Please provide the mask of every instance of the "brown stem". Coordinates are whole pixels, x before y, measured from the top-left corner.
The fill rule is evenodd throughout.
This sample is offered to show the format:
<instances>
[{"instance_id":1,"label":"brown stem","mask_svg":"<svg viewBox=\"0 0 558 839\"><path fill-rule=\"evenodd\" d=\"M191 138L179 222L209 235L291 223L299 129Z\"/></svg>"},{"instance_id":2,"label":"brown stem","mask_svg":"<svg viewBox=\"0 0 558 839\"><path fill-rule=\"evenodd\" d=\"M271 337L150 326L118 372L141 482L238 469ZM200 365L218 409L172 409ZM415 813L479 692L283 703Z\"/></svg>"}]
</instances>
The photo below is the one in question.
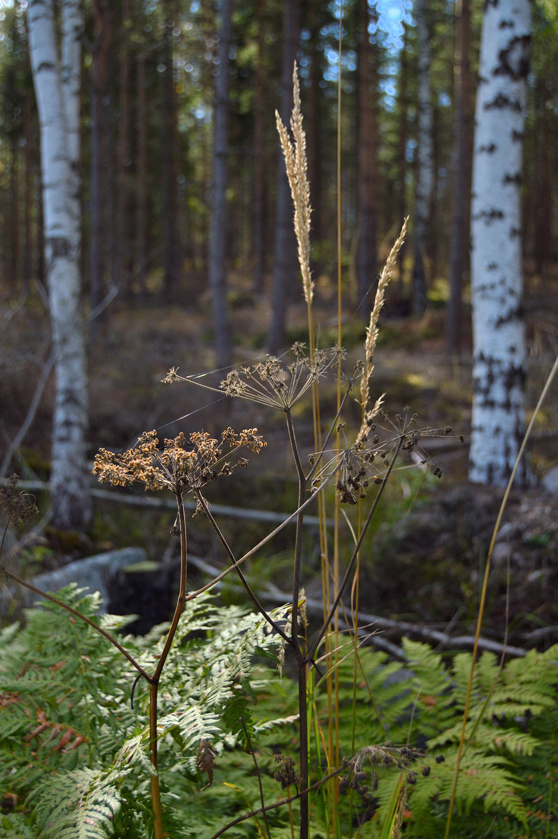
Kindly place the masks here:
<instances>
[{"instance_id":1,"label":"brown stem","mask_svg":"<svg viewBox=\"0 0 558 839\"><path fill-rule=\"evenodd\" d=\"M330 426L330 428L322 445L321 444L321 449L312 468L306 478L307 481L311 480L320 463L330 439L336 426L347 398L352 388L353 383L353 379L351 379L339 406L336 414Z\"/></svg>"},{"instance_id":2,"label":"brown stem","mask_svg":"<svg viewBox=\"0 0 558 839\"><path fill-rule=\"evenodd\" d=\"M275 621L271 617L262 605L248 583L240 568L236 567L238 575L248 595L258 610L275 631L282 637L285 642L292 646L292 641ZM233 564L236 564L236 559L222 532L213 516L205 499L199 489L194 489L195 493L205 513L212 525Z\"/></svg>"},{"instance_id":3,"label":"brown stem","mask_svg":"<svg viewBox=\"0 0 558 839\"><path fill-rule=\"evenodd\" d=\"M162 810L158 769L157 739L158 735L157 729L158 715L157 711L158 691L158 682L151 682L150 689L149 720L150 734L150 758L154 772L151 776L150 781L151 796L154 822L154 831L155 839L163 839L164 835L162 817Z\"/></svg>"},{"instance_id":4,"label":"brown stem","mask_svg":"<svg viewBox=\"0 0 558 839\"><path fill-rule=\"evenodd\" d=\"M398 442L397 446L386 473L364 525L362 531L356 544L350 561L329 614L324 623L318 637L313 644L306 658L313 657L334 616L351 574L368 528L371 522L392 470L404 440L402 435Z\"/></svg>"},{"instance_id":5,"label":"brown stem","mask_svg":"<svg viewBox=\"0 0 558 839\"><path fill-rule=\"evenodd\" d=\"M216 832L210 839L217 839L232 827L248 819L258 815L264 812L268 812L272 810L291 803L296 800L302 797L302 791L290 797L282 799L265 807L254 810L235 819ZM318 788L323 784L340 774L343 769L339 768L322 778L307 788L306 793Z\"/></svg>"},{"instance_id":6,"label":"brown stem","mask_svg":"<svg viewBox=\"0 0 558 839\"><path fill-rule=\"evenodd\" d=\"M300 459L290 410L286 410L286 418L289 437L299 479L298 513L295 546L292 603L292 637L297 664L299 709L299 747L301 786L300 839L307 839L309 826L309 814L307 790L308 786L308 744L307 721L307 691L306 686L307 674L305 658L299 646L299 636L298 607L300 584L302 544L302 534L304 513L302 509L306 487L306 480Z\"/></svg>"},{"instance_id":7,"label":"brown stem","mask_svg":"<svg viewBox=\"0 0 558 839\"><path fill-rule=\"evenodd\" d=\"M107 632L77 610L50 594L44 592L13 574L0 565L0 570L8 578L38 595L54 603L86 623L103 636L124 655L137 671L151 684L154 681L135 659Z\"/></svg>"},{"instance_id":8,"label":"brown stem","mask_svg":"<svg viewBox=\"0 0 558 839\"><path fill-rule=\"evenodd\" d=\"M163 839L164 835L163 829L162 810L158 770L157 743L158 734L157 730L158 716L158 692L160 677L173 642L186 599L187 567L187 537L185 517L181 494L177 493L176 496L180 526L181 562L180 589L173 618L165 644L151 681L149 714L150 736L150 756L152 765L155 772L151 777L151 795L154 820L154 829L155 839Z\"/></svg>"},{"instance_id":9,"label":"brown stem","mask_svg":"<svg viewBox=\"0 0 558 839\"><path fill-rule=\"evenodd\" d=\"M178 597L173 618L164 647L158 662L153 678L157 682L158 682L174 639L178 625L186 600L187 566L187 539L185 515L181 495L176 494L180 527L181 559L180 587Z\"/></svg>"}]
</instances>

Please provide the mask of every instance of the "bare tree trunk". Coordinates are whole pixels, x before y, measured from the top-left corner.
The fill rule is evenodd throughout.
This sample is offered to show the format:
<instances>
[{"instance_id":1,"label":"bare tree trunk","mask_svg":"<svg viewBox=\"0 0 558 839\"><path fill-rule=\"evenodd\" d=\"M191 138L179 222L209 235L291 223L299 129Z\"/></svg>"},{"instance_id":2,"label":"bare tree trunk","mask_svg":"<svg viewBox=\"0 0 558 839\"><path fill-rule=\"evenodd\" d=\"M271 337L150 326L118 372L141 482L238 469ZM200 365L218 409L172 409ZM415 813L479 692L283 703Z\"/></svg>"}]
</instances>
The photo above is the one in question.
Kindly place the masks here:
<instances>
[{"instance_id":1,"label":"bare tree trunk","mask_svg":"<svg viewBox=\"0 0 558 839\"><path fill-rule=\"evenodd\" d=\"M80 0L66 0L61 4L62 42L62 61L58 59L53 0L29 0L28 21L31 63L39 112L45 229L46 269L53 337L56 354L56 377L53 428L51 484L54 525L64 529L83 529L91 518L91 503L86 458L86 439L88 410L85 347L81 323L79 262L80 248L79 160L79 89L81 42L83 21Z\"/></svg>"},{"instance_id":2,"label":"bare tree trunk","mask_svg":"<svg viewBox=\"0 0 558 839\"><path fill-rule=\"evenodd\" d=\"M404 22L403 46L401 52L401 61L398 96L399 102L399 129L398 152L399 183L398 206L398 217L401 222L406 216L407 205L406 196L407 156L408 126L408 60L407 56L408 38L408 24ZM398 254L399 280L399 291L403 293L404 271L404 257L407 243L403 242Z\"/></svg>"},{"instance_id":3,"label":"bare tree trunk","mask_svg":"<svg viewBox=\"0 0 558 839\"><path fill-rule=\"evenodd\" d=\"M377 95L376 84L377 68L371 65L374 59L369 30L369 26L372 18L376 13L371 14L368 0L360 0L360 25L362 36L359 67L359 102L360 106L358 208L359 220L359 237L356 263L358 280L359 302L362 307L362 315L367 322L374 302L377 256L376 252L378 199L377 180L377 157L378 149L376 101Z\"/></svg>"},{"instance_id":4,"label":"bare tree trunk","mask_svg":"<svg viewBox=\"0 0 558 839\"><path fill-rule=\"evenodd\" d=\"M428 240L429 217L434 180L431 89L430 71L431 65L431 48L426 16L426 0L415 0L415 10L418 44L418 104L416 190L415 211L415 228L414 232L415 250L412 283L412 304L413 314L417 317L421 317L427 306L427 286L425 268L425 259Z\"/></svg>"},{"instance_id":5,"label":"bare tree trunk","mask_svg":"<svg viewBox=\"0 0 558 839\"><path fill-rule=\"evenodd\" d=\"M10 257L9 284L11 289L15 291L18 287L20 283L20 264L21 262L19 204L18 143L16 138L12 136L11 149L10 172Z\"/></svg>"},{"instance_id":6,"label":"bare tree trunk","mask_svg":"<svg viewBox=\"0 0 558 839\"><path fill-rule=\"evenodd\" d=\"M284 344L288 295L294 284L294 276L296 269L296 243L293 225L293 208L283 156L279 149L279 166L277 190L277 198L272 295L272 312L268 340L268 350L274 354ZM284 124L289 123L293 105L292 76L297 47L298 31L298 0L283 0L283 41L281 87L282 88L280 114Z\"/></svg>"},{"instance_id":7,"label":"bare tree trunk","mask_svg":"<svg viewBox=\"0 0 558 839\"><path fill-rule=\"evenodd\" d=\"M91 70L91 160L90 195L91 215L90 252L90 291L92 308L100 306L105 294L105 258L104 219L106 195L105 185L104 123L104 105L103 100L106 92L108 55L112 36L112 13L106 0L95 0L94 5L95 29L96 36L93 48L93 58Z\"/></svg>"},{"instance_id":8,"label":"bare tree trunk","mask_svg":"<svg viewBox=\"0 0 558 839\"><path fill-rule=\"evenodd\" d=\"M128 230L127 226L128 194L127 161L128 155L129 114L129 89L130 73L128 28L130 15L130 0L123 0L121 29L122 35L121 47L120 98L120 120L118 142L118 187L116 205L116 231L114 255L115 264L113 274L117 284L129 291L128 262Z\"/></svg>"},{"instance_id":9,"label":"bare tree trunk","mask_svg":"<svg viewBox=\"0 0 558 839\"><path fill-rule=\"evenodd\" d=\"M138 56L137 73L137 116L136 127L138 140L137 145L137 211L136 222L137 236L136 240L137 258L137 270L139 293L141 301L145 302L146 284L147 252L147 177L146 144L146 92L145 53L142 47Z\"/></svg>"},{"instance_id":10,"label":"bare tree trunk","mask_svg":"<svg viewBox=\"0 0 558 839\"><path fill-rule=\"evenodd\" d=\"M33 162L31 148L31 104L30 95L26 94L24 100L24 125L25 147L25 187L24 210L24 234L25 238L22 269L24 286L25 290L29 292L34 262L33 258L32 215L33 198L32 187Z\"/></svg>"},{"instance_id":11,"label":"bare tree trunk","mask_svg":"<svg viewBox=\"0 0 558 839\"><path fill-rule=\"evenodd\" d=\"M472 235L472 288L474 349L473 368L473 405L469 477L474 482L496 485L506 485L522 439L524 416L525 342L522 305L521 209L522 147L531 29L529 0L517 0L512 4L490 3L486 5L483 22L476 115L471 225Z\"/></svg>"},{"instance_id":12,"label":"bare tree trunk","mask_svg":"<svg viewBox=\"0 0 558 839\"><path fill-rule=\"evenodd\" d=\"M165 41L165 59L164 90L165 112L164 116L165 152L164 160L165 196L164 204L165 228L164 283L164 294L166 302L171 302L180 281L181 265L178 189L179 166L177 108L173 61L174 45L174 31L177 27L177 10L174 0L166 0L165 5L166 22Z\"/></svg>"},{"instance_id":13,"label":"bare tree trunk","mask_svg":"<svg viewBox=\"0 0 558 839\"><path fill-rule=\"evenodd\" d=\"M265 163L264 118L265 107L264 96L265 66L265 0L257 0L256 7L256 16L258 24L257 42L258 54L256 70L254 96L254 223L253 234L254 264L253 289L255 294L261 294L264 285L265 249L264 244L265 184Z\"/></svg>"},{"instance_id":14,"label":"bare tree trunk","mask_svg":"<svg viewBox=\"0 0 558 839\"><path fill-rule=\"evenodd\" d=\"M450 296L446 319L446 349L449 355L460 353L461 344L461 311L463 276L465 268L468 245L468 232L467 217L470 211L469 191L470 149L469 139L470 99L469 55L470 51L471 17L470 0L456 0L455 8L456 20L455 77L455 114L453 207L449 266Z\"/></svg>"},{"instance_id":15,"label":"bare tree trunk","mask_svg":"<svg viewBox=\"0 0 558 839\"><path fill-rule=\"evenodd\" d=\"M219 61L215 87L214 123L213 182L213 194L209 260L209 281L212 295L217 367L222 368L230 365L232 356L232 330L228 312L226 266L227 222L227 200L226 196L227 180L229 87L229 50L231 35L232 0L221 0L218 54Z\"/></svg>"}]
</instances>

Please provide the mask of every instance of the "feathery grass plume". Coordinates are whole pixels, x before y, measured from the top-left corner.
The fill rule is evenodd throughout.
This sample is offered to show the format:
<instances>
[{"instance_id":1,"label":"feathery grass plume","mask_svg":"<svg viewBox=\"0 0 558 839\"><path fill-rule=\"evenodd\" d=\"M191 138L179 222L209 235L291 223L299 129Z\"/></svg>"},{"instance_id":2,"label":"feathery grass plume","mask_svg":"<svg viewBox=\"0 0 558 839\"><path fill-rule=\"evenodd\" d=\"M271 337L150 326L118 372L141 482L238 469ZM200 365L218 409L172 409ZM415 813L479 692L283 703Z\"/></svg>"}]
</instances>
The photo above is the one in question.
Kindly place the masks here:
<instances>
[{"instance_id":1,"label":"feathery grass plume","mask_svg":"<svg viewBox=\"0 0 558 839\"><path fill-rule=\"evenodd\" d=\"M379 412L385 394L379 397L372 408L369 407L371 401L370 386L370 381L374 368L374 356L378 335L378 321L385 299L385 291L391 279L398 255L405 238L407 228L408 216L404 221L400 234L392 247L382 271L378 283L374 305L366 332L364 368L361 381L361 404L363 412L362 424L357 439L357 443L363 440L373 419Z\"/></svg>"},{"instance_id":2,"label":"feathery grass plume","mask_svg":"<svg viewBox=\"0 0 558 839\"><path fill-rule=\"evenodd\" d=\"M311 277L310 262L310 222L312 209L310 203L310 188L307 176L306 136L303 128L301 106L299 80L295 61L293 72L293 98L294 104L290 124L293 137L291 142L287 128L283 123L278 112L276 110L276 122L285 161L286 170L295 210L294 217L294 225L298 248L298 257L302 275L304 296L307 304L312 303L314 284Z\"/></svg>"}]
</instances>

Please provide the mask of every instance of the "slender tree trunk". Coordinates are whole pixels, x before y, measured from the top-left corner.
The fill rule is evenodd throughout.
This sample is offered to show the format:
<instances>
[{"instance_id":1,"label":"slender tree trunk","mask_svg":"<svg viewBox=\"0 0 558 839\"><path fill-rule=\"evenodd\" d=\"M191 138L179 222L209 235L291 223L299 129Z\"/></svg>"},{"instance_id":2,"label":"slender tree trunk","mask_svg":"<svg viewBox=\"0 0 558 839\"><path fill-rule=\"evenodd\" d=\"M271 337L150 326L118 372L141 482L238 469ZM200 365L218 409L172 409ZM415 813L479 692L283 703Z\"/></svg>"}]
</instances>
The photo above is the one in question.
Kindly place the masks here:
<instances>
[{"instance_id":1,"label":"slender tree trunk","mask_svg":"<svg viewBox=\"0 0 558 839\"><path fill-rule=\"evenodd\" d=\"M533 209L534 235L534 261L535 273L544 278L551 253L552 231L552 206L553 208L550 156L552 144L549 120L549 114L546 108L547 90L545 90L544 75L540 83L539 100L538 104L540 116L538 124L539 129L537 133L537 149L535 175L537 186L536 195Z\"/></svg>"},{"instance_id":2,"label":"slender tree trunk","mask_svg":"<svg viewBox=\"0 0 558 839\"><path fill-rule=\"evenodd\" d=\"M256 7L256 16L258 23L257 43L258 53L255 81L254 98L254 226L253 230L254 244L254 264L253 287L254 293L258 295L263 291L265 262L264 232L265 228L265 158L264 123L265 103L264 99L265 65L265 0L257 0Z\"/></svg>"},{"instance_id":3,"label":"slender tree trunk","mask_svg":"<svg viewBox=\"0 0 558 839\"><path fill-rule=\"evenodd\" d=\"M106 92L108 55L112 36L112 13L105 0L95 0L94 5L95 28L96 36L93 48L93 58L91 72L91 166L90 189L91 221L90 248L90 287L91 303L93 308L100 306L105 294L105 259L104 218L106 197L104 139L104 105L103 100Z\"/></svg>"},{"instance_id":4,"label":"slender tree trunk","mask_svg":"<svg viewBox=\"0 0 558 839\"><path fill-rule=\"evenodd\" d=\"M455 120L453 205L449 268L450 296L446 319L446 349L449 355L460 353L461 344L461 312L463 277L468 246L468 230L467 217L470 211L469 181L470 161L469 125L470 117L470 85L469 62L471 26L470 0L456 0L455 8L456 22L455 73Z\"/></svg>"},{"instance_id":5,"label":"slender tree trunk","mask_svg":"<svg viewBox=\"0 0 558 839\"><path fill-rule=\"evenodd\" d=\"M503 486L507 481L516 458L523 431L524 413L525 343L522 307L521 201L522 147L531 28L529 0L516 0L513 4L491 2L486 5L483 22L476 113L471 225L472 235L472 288L474 352L473 365L473 405L469 476L472 482Z\"/></svg>"},{"instance_id":6,"label":"slender tree trunk","mask_svg":"<svg viewBox=\"0 0 558 839\"><path fill-rule=\"evenodd\" d=\"M17 139L13 136L11 146L10 177L10 259L9 282L10 287L14 291L19 287L20 279L21 250L20 245L19 177L18 166L18 144Z\"/></svg>"},{"instance_id":7,"label":"slender tree trunk","mask_svg":"<svg viewBox=\"0 0 558 839\"><path fill-rule=\"evenodd\" d=\"M137 236L136 240L137 258L137 274L140 299L145 303L146 285L147 253L147 177L146 144L146 92L145 53L142 47L139 53L137 67L137 118L136 122L137 138L137 209L136 224Z\"/></svg>"},{"instance_id":8,"label":"slender tree trunk","mask_svg":"<svg viewBox=\"0 0 558 839\"><path fill-rule=\"evenodd\" d=\"M357 269L359 296L364 319L368 321L374 300L377 256L376 252L378 200L377 179L377 139L376 84L377 68L372 66L373 60L373 51L370 38L369 27L372 18L368 0L360 0L360 24L362 36L359 67L359 112L360 120L359 143L359 181L358 185L359 221L359 237L357 255Z\"/></svg>"},{"instance_id":9,"label":"slender tree trunk","mask_svg":"<svg viewBox=\"0 0 558 839\"><path fill-rule=\"evenodd\" d=\"M320 82L322 78L320 55L320 24L317 4L310 4L309 12L310 18L308 27L310 36L307 43L310 61L310 82L308 93L307 141L308 145L308 177L311 191L312 223L313 237L316 242L320 241L323 235L322 224L322 158L323 158L320 111ZM316 274L319 269L314 265Z\"/></svg>"},{"instance_id":10,"label":"slender tree trunk","mask_svg":"<svg viewBox=\"0 0 558 839\"><path fill-rule=\"evenodd\" d=\"M24 209L24 241L23 264L22 268L24 287L26 291L30 291L31 280L34 263L34 258L32 230L32 213L33 199L32 186L33 164L31 145L32 140L31 119L31 104L30 95L26 94L24 101L24 125L25 147L25 186Z\"/></svg>"},{"instance_id":11,"label":"slender tree trunk","mask_svg":"<svg viewBox=\"0 0 558 839\"><path fill-rule=\"evenodd\" d=\"M120 120L118 142L118 187L116 205L116 231L114 255L115 263L113 272L115 281L129 292L128 260L128 231L127 227L128 193L128 167L129 101L130 68L129 53L129 42L128 29L130 17L130 0L123 0L122 11L122 24L121 29L122 35L120 59L121 63L120 82Z\"/></svg>"},{"instance_id":12,"label":"slender tree trunk","mask_svg":"<svg viewBox=\"0 0 558 839\"><path fill-rule=\"evenodd\" d=\"M403 46L401 52L401 61L398 96L399 100L399 128L398 151L399 184L398 199L398 216L400 223L405 218L407 209L406 190L407 166L408 118L408 59L407 55L408 41L408 25L404 22ZM399 281L399 291L403 293L404 271L404 259L406 246L404 241L398 253Z\"/></svg>"},{"instance_id":13,"label":"slender tree trunk","mask_svg":"<svg viewBox=\"0 0 558 839\"><path fill-rule=\"evenodd\" d=\"M178 179L179 171L177 107L173 60L174 48L174 31L178 24L175 0L166 0L165 7L166 18L165 49L164 99L165 103L164 128L166 153L164 159L165 175L164 199L165 239L164 276L164 294L166 302L171 302L180 283L181 260L178 190Z\"/></svg>"},{"instance_id":14,"label":"slender tree trunk","mask_svg":"<svg viewBox=\"0 0 558 839\"><path fill-rule=\"evenodd\" d=\"M426 0L415 0L415 11L418 45L418 101L417 136L416 194L415 207L415 249L412 282L412 304L413 314L417 317L421 317L427 306L427 288L425 268L425 258L428 239L429 217L434 180L431 89L430 71L431 65L431 48L426 16Z\"/></svg>"},{"instance_id":15,"label":"slender tree trunk","mask_svg":"<svg viewBox=\"0 0 558 839\"><path fill-rule=\"evenodd\" d=\"M272 290L272 312L268 340L268 350L274 354L284 344L288 295L294 284L294 276L296 269L296 243L293 225L293 210L291 196L282 153L279 149L279 168L278 175L273 277ZM292 75L296 54L298 34L298 0L283 0L283 35L280 115L285 125L289 123L293 105Z\"/></svg>"},{"instance_id":16,"label":"slender tree trunk","mask_svg":"<svg viewBox=\"0 0 558 839\"><path fill-rule=\"evenodd\" d=\"M29 0L28 21L31 63L39 112L45 229L46 269L53 337L56 354L56 377L53 428L51 484L54 525L64 529L83 529L92 516L85 446L88 414L85 348L81 322L79 260L80 246L79 185L79 91L81 36L84 27L80 0L66 0L61 4L62 42L62 63L58 59L53 0Z\"/></svg>"},{"instance_id":17,"label":"slender tree trunk","mask_svg":"<svg viewBox=\"0 0 558 839\"><path fill-rule=\"evenodd\" d=\"M213 194L209 257L209 281L212 295L217 367L222 368L230 365L232 357L232 330L228 313L226 265L227 221L227 200L226 196L227 182L229 88L229 50L231 35L232 0L221 0L218 54L219 61L215 87L214 120L213 184Z\"/></svg>"}]
</instances>

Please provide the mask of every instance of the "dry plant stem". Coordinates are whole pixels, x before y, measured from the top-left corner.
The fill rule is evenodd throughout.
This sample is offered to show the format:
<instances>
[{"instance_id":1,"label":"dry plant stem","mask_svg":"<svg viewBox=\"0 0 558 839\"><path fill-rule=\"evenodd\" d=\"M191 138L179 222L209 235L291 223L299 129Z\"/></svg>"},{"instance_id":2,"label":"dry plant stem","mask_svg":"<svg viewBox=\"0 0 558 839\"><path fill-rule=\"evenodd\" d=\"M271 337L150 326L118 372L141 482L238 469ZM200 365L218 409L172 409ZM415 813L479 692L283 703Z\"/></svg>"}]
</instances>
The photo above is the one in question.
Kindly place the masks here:
<instances>
[{"instance_id":1,"label":"dry plant stem","mask_svg":"<svg viewBox=\"0 0 558 839\"><path fill-rule=\"evenodd\" d=\"M52 602L86 623L96 631L105 637L111 644L117 648L140 674L151 684L152 678L130 654L107 632L77 610L50 594L44 592L13 574L0 565L0 571L8 578L38 595Z\"/></svg>"},{"instance_id":2,"label":"dry plant stem","mask_svg":"<svg viewBox=\"0 0 558 839\"><path fill-rule=\"evenodd\" d=\"M476 628L474 645L465 706L463 713L463 722L456 763L455 772L444 839L449 839L449 835L456 792L459 776L460 767L465 741L465 734L472 692L473 678L484 611L492 554L503 515L515 477L538 413L542 405L558 369L558 357L557 357L540 396L525 434L512 471L506 487L494 529L488 553L486 563Z\"/></svg>"},{"instance_id":3,"label":"dry plant stem","mask_svg":"<svg viewBox=\"0 0 558 839\"><path fill-rule=\"evenodd\" d=\"M300 512L310 505L323 491L330 482L339 472L341 465L338 466L306 500L302 505L289 516L276 528L232 565L217 576L209 583L197 590L186 596L186 601L193 600L202 593L210 589L224 578L271 540L298 516Z\"/></svg>"},{"instance_id":4,"label":"dry plant stem","mask_svg":"<svg viewBox=\"0 0 558 839\"><path fill-rule=\"evenodd\" d=\"M261 779L261 775L255 754L243 717L241 715L240 721L246 737L247 743L250 749L258 779L260 798L262 806L261 810L263 815L268 839L271 839L271 836L269 826L267 819L265 803Z\"/></svg>"},{"instance_id":5,"label":"dry plant stem","mask_svg":"<svg viewBox=\"0 0 558 839\"><path fill-rule=\"evenodd\" d=\"M154 831L155 839L164 839L162 816L162 810L158 770L158 758L157 751L158 733L157 729L158 717L157 707L158 701L158 692L160 677L173 642L186 599L187 567L187 537L185 515L181 495L176 495L180 525L181 561L181 569L179 593L173 618L162 653L159 658L156 669L151 680L150 691L149 719L150 733L150 758L155 773L150 778L152 804L154 820Z\"/></svg>"},{"instance_id":6,"label":"dry plant stem","mask_svg":"<svg viewBox=\"0 0 558 839\"><path fill-rule=\"evenodd\" d=\"M253 810L237 818L230 822L214 834L210 839L217 839L232 827L250 818L283 806L288 805L302 797L303 793L301 791L290 797L282 799L272 804L268 805L264 808ZM333 771L307 788L306 793L319 788L323 784L329 781L343 771L342 767Z\"/></svg>"},{"instance_id":7,"label":"dry plant stem","mask_svg":"<svg viewBox=\"0 0 558 839\"><path fill-rule=\"evenodd\" d=\"M267 612L258 599L239 567L236 567L238 575L248 595L258 610L265 619L282 638L287 643L292 646L293 642ZM196 495L207 517L212 525L231 561L235 565L236 559L222 532L213 516L205 499L199 489L195 489Z\"/></svg>"},{"instance_id":8,"label":"dry plant stem","mask_svg":"<svg viewBox=\"0 0 558 839\"><path fill-rule=\"evenodd\" d=\"M316 640L313 644L306 657L313 657L333 618L336 612L358 556L365 536L378 505L400 450L403 443L403 437L398 442L396 449L381 485L365 522L340 586L337 595L326 620Z\"/></svg>"},{"instance_id":9,"label":"dry plant stem","mask_svg":"<svg viewBox=\"0 0 558 839\"><path fill-rule=\"evenodd\" d=\"M307 719L307 661L299 645L299 622L298 622L302 539L303 522L304 514L302 509L306 487L306 480L300 458L291 413L287 408L285 412L289 437L299 480L298 512L295 545L292 603L292 637L297 664L299 713L299 750L301 785L300 834L300 839L307 839L309 826L308 809L308 797L306 792L308 785L308 742Z\"/></svg>"}]
</instances>

